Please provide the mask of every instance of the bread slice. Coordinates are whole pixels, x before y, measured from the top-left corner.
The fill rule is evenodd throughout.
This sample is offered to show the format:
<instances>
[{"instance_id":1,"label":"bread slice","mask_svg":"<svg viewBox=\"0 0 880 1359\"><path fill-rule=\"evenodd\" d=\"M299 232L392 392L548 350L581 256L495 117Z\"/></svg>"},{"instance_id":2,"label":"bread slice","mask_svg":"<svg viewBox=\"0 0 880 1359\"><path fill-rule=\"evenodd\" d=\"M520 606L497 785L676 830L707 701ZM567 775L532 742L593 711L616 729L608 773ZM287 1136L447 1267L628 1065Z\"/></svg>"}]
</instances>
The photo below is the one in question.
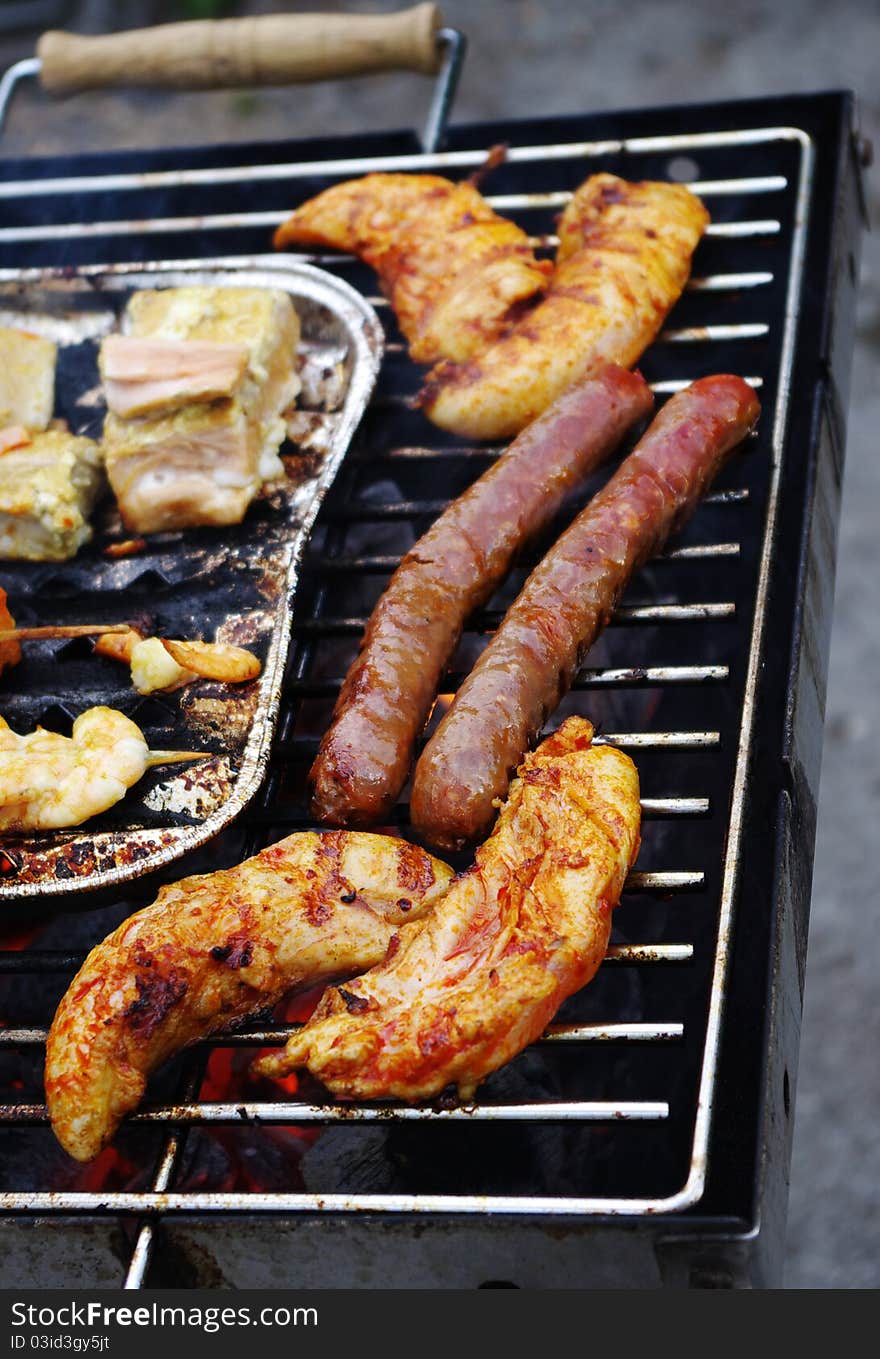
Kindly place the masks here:
<instances>
[{"instance_id":1,"label":"bread slice","mask_svg":"<svg viewBox=\"0 0 880 1359\"><path fill-rule=\"evenodd\" d=\"M133 340L177 342L191 342L191 356L196 357L197 343L246 347L248 357L240 378L228 381L229 395L212 400L204 399L204 376L182 360L177 381L169 381L169 359L175 345L132 347L137 361L129 367L125 406L118 405L118 380L108 378L110 352L102 347L101 370L117 408L145 411L137 417L124 417L109 411L104 424L104 445L109 479L127 528L141 534L201 525L238 523L264 483L284 473L277 452L286 434L282 413L291 405L300 387L295 366L300 326L290 297L282 290L194 285L175 289L142 291L133 295L126 309L122 332ZM188 383L194 399L184 401ZM142 382L140 405L135 387Z\"/></svg>"}]
</instances>

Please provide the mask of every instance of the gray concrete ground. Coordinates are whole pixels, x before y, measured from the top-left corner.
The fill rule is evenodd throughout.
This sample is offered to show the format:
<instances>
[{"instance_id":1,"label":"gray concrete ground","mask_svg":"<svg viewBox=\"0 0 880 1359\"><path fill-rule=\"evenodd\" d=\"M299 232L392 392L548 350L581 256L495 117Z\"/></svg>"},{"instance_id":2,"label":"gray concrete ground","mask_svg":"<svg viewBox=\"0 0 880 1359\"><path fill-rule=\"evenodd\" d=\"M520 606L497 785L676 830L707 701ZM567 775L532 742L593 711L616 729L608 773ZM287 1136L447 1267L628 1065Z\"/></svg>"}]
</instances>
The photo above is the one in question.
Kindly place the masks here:
<instances>
[{"instance_id":1,"label":"gray concrete ground","mask_svg":"<svg viewBox=\"0 0 880 1359\"><path fill-rule=\"evenodd\" d=\"M871 677L880 666L880 628L876 583L880 478L876 431L880 425L880 392L876 380L880 343L880 243L866 238L843 511L806 995L805 1023L798 1083L786 1270L787 1288L872 1288L880 1283L880 1093L876 1053L880 1047L880 932L875 930L874 818L880 813L880 686ZM880 149L880 4L865 0L731 0L705 7L692 0L489 0L444 0L444 17L467 33L471 46L455 113L457 120L549 114L846 87L859 93L864 131ZM404 76L305 91L188 96L82 97L73 120L68 106L48 107L36 94L16 104L4 149L26 153L101 146L236 140L400 125L408 108L424 109L423 81ZM176 16L198 5L59 1L60 16L43 21L94 31ZM320 4L226 5L234 13L286 10L366 11L395 8L385 3ZM33 32L0 34L0 66L33 51ZM880 174L867 179L875 222L880 208ZM0 0L0 17L18 6Z\"/></svg>"}]
</instances>

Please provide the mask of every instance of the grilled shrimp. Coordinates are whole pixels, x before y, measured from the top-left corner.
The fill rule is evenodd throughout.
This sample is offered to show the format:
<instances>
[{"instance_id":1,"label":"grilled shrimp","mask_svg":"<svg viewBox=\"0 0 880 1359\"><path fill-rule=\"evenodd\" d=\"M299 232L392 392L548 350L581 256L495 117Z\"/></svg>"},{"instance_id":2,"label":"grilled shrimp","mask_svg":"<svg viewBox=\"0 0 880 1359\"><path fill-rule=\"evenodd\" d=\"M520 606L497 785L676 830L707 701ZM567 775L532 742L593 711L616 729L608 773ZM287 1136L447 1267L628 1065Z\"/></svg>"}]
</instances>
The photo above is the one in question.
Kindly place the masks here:
<instances>
[{"instance_id":1,"label":"grilled shrimp","mask_svg":"<svg viewBox=\"0 0 880 1359\"><path fill-rule=\"evenodd\" d=\"M0 831L44 830L78 825L121 800L129 788L141 778L148 766L149 752L146 740L138 727L120 712L104 706L92 707L76 719L70 738L39 728L24 736L16 734L0 716Z\"/></svg>"}]
</instances>

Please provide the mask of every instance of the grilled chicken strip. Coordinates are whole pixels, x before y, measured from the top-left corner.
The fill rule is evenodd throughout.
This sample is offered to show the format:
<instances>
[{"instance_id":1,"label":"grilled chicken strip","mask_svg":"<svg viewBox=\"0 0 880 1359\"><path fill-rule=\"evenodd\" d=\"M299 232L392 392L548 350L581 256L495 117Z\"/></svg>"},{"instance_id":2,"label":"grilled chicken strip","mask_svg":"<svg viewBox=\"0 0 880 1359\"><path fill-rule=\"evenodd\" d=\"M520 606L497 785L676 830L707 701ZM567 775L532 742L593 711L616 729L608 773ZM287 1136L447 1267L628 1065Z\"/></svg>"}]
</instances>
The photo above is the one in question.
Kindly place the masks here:
<instances>
[{"instance_id":1,"label":"grilled chicken strip","mask_svg":"<svg viewBox=\"0 0 880 1359\"><path fill-rule=\"evenodd\" d=\"M419 402L434 424L467 438L495 439L513 436L545 409L573 381L607 360L629 368L652 342L688 279L692 254L710 218L700 200L682 185L650 182L630 183L606 173L590 177L576 192L560 218L557 262L547 296L524 314L489 347L463 363L442 362L431 371Z\"/></svg>"},{"instance_id":2,"label":"grilled chicken strip","mask_svg":"<svg viewBox=\"0 0 880 1359\"><path fill-rule=\"evenodd\" d=\"M467 1099L482 1080L539 1036L564 999L591 979L606 954L612 912L639 847L640 810L638 776L632 761L618 749L592 745L593 727L582 718L570 718L524 761L491 837L477 851L474 866L456 878L443 899L423 922L406 926L392 939L385 962L351 983L326 991L312 1019L288 1041L285 1051L265 1057L255 1065L260 1074L276 1076L304 1066L338 1096L354 1098L426 1099L453 1083Z\"/></svg>"},{"instance_id":3,"label":"grilled chicken strip","mask_svg":"<svg viewBox=\"0 0 880 1359\"><path fill-rule=\"evenodd\" d=\"M416 362L433 363L442 358L463 361L496 340L516 304L521 304L545 289L553 265L535 260L525 233L513 223L495 214L474 186L431 175L377 173L336 185L301 206L274 234L275 247L326 246L354 253L375 269Z\"/></svg>"},{"instance_id":4,"label":"grilled chicken strip","mask_svg":"<svg viewBox=\"0 0 880 1359\"><path fill-rule=\"evenodd\" d=\"M45 1079L48 1110L55 1134L71 1156L83 1161L93 1158L113 1135L121 1119L139 1104L150 1073L175 1052L275 1003L294 988L366 969L381 959L395 930L406 920L422 915L442 896L452 876L451 868L404 841L362 833L296 833L233 869L189 878L162 888L155 902L123 923L89 955L58 1007L47 1041Z\"/></svg>"}]
</instances>

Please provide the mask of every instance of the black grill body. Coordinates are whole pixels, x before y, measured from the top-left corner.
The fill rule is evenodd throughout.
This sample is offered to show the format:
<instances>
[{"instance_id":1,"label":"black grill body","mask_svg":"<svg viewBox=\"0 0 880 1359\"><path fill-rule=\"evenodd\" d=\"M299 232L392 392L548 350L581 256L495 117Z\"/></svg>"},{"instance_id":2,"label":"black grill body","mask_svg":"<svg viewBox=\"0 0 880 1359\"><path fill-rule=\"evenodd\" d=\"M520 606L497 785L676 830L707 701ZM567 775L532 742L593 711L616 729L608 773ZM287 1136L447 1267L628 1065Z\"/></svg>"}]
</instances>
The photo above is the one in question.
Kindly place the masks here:
<instances>
[{"instance_id":1,"label":"black grill body","mask_svg":"<svg viewBox=\"0 0 880 1359\"><path fill-rule=\"evenodd\" d=\"M757 380L764 413L759 431L664 558L642 570L560 712L581 711L635 756L647 801L643 855L616 917L613 954L592 985L565 1005L554 1041L535 1046L485 1084L476 1110L346 1118L313 1090L270 1096L258 1124L235 1111L268 1095L250 1090L228 1107L203 1084L204 1051L183 1058L157 1082L151 1108L116 1139L124 1163L89 1188L55 1147L41 1110L40 1038L81 954L156 889L143 880L124 903L90 893L55 906L31 901L9 920L41 928L26 950L0 955L0 1012L10 1034L0 1053L9 1093L0 1130L9 1285L137 1285L459 1287L505 1282L524 1287L772 1286L780 1281L858 260L862 205L850 95L822 95L452 128L440 155L464 153L438 173L469 174L476 153L502 141L513 151L482 188L537 237L553 232L553 199L599 168L633 179L682 176L705 186L714 228L695 256L694 281L641 365L659 396L706 373L731 371ZM303 778L365 618L399 557L449 499L471 483L498 450L463 447L403 404L420 381L385 306L389 349L378 391L315 530L300 591L279 732L267 785L237 825L179 873L229 863L308 822ZM230 219L258 210L280 214L352 170L328 168L328 161L419 156L414 136L392 136L5 163L7 183L203 169L205 182L18 196L5 202L0 268L253 254L268 249L269 227ZM451 691L529 568L525 561L464 637L447 686ZM56 225L222 216L227 224L154 231L50 234ZM318 168L261 182L209 182L213 170L288 163ZM320 260L370 296L377 291L371 272L352 261ZM405 798L394 821L407 834Z\"/></svg>"}]
</instances>

